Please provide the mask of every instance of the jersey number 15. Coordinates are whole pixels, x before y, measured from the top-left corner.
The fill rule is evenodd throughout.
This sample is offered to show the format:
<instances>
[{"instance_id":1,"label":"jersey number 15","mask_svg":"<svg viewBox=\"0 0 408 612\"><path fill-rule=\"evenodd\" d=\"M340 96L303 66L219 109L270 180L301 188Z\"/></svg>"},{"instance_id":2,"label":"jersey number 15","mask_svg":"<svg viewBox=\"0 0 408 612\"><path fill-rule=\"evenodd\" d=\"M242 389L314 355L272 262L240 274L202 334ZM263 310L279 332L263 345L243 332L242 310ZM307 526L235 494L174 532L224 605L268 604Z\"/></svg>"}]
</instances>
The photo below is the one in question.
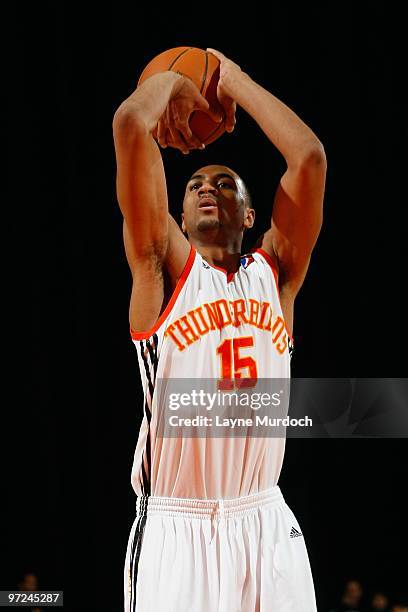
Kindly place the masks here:
<instances>
[{"instance_id":1,"label":"jersey number 15","mask_svg":"<svg viewBox=\"0 0 408 612\"><path fill-rule=\"evenodd\" d=\"M230 338L225 339L217 348L216 353L220 356L221 364L221 377L218 383L218 388L222 390L230 390L234 388L251 387L255 386L258 377L256 360L250 356L244 356L239 353L241 348L254 346L254 340L253 336L246 336L248 337ZM242 373L246 368L248 375L244 377Z\"/></svg>"}]
</instances>

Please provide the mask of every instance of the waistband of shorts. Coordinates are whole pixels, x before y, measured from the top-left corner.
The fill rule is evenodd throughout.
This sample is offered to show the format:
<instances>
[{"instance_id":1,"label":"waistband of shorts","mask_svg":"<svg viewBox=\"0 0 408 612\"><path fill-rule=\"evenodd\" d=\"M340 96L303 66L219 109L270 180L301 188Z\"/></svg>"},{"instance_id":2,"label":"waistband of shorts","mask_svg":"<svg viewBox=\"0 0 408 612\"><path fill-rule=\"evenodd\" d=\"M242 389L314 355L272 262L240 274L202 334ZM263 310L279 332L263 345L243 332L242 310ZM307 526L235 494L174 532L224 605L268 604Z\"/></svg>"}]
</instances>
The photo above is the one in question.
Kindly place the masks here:
<instances>
[{"instance_id":1,"label":"waistband of shorts","mask_svg":"<svg viewBox=\"0 0 408 612\"><path fill-rule=\"evenodd\" d=\"M269 489L256 493L236 498L228 499L212 499L206 500L200 499L150 496L142 496L137 499L137 511L139 516L157 514L169 516L184 516L188 518L211 518L218 515L226 518L236 516L241 516L256 511L259 507L279 505L285 501L279 487L277 485Z\"/></svg>"}]
</instances>

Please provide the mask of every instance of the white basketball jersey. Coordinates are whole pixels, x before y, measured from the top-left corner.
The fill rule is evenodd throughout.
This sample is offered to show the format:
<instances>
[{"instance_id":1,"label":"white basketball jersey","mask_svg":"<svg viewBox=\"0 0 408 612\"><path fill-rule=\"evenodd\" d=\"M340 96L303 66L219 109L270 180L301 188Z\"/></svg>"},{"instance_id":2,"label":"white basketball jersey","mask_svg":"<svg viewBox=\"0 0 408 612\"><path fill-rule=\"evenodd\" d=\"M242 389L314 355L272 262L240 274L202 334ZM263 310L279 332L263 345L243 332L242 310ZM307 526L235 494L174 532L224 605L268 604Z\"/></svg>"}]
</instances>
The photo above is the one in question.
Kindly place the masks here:
<instances>
[{"instance_id":1,"label":"white basketball jersey","mask_svg":"<svg viewBox=\"0 0 408 612\"><path fill-rule=\"evenodd\" d=\"M290 372L291 339L286 329L279 298L277 272L272 259L261 248L241 258L238 272L228 274L225 270L208 264L192 246L187 263L167 306L152 329L145 333L130 332L137 351L144 394L144 415L135 452L132 473L132 485L137 495L147 495L201 499L234 498L265 490L277 484L282 465L285 443L284 437L184 437L162 437L157 435L157 414L161 395L157 391L157 383L170 379L241 379L245 378L272 379L289 379Z\"/></svg>"}]
</instances>

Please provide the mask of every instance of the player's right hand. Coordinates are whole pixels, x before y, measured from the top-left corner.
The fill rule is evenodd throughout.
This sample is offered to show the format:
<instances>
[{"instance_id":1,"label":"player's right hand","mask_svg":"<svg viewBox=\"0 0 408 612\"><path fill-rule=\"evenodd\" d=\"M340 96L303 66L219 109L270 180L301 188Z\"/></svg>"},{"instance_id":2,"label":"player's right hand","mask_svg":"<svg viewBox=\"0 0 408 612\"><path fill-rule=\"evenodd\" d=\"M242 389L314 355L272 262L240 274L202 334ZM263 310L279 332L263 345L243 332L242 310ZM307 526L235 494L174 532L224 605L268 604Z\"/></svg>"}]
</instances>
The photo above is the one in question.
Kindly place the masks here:
<instances>
[{"instance_id":1,"label":"player's right hand","mask_svg":"<svg viewBox=\"0 0 408 612\"><path fill-rule=\"evenodd\" d=\"M204 145L192 132L189 125L189 120L192 113L197 110L205 112L217 123L221 122L223 118L222 114L218 111L212 110L208 102L201 94L199 90L193 82L188 77L184 77L176 82L174 92L166 108L165 112L160 119L153 135L157 138L160 146L164 148L171 146L180 150L187 155L191 149L203 149Z\"/></svg>"},{"instance_id":2,"label":"player's right hand","mask_svg":"<svg viewBox=\"0 0 408 612\"><path fill-rule=\"evenodd\" d=\"M217 88L217 97L225 112L226 117L225 122L226 131L230 133L234 130L236 122L235 113L236 115L236 103L229 93L229 83L234 82L239 82L239 79L242 73L240 66L228 58L223 54L221 52L211 48L207 48L207 52L212 54L220 61L220 75Z\"/></svg>"}]
</instances>

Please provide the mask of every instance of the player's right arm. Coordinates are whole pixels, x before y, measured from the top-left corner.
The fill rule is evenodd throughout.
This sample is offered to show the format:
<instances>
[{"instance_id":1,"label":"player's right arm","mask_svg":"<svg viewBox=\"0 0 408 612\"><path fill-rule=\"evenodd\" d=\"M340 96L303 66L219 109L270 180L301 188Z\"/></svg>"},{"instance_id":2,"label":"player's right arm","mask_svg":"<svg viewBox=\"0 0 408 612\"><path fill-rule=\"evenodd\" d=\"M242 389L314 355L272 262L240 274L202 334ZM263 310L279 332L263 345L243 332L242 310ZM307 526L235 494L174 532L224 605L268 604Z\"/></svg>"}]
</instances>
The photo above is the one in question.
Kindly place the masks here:
<instances>
[{"instance_id":1,"label":"player's right arm","mask_svg":"<svg viewBox=\"0 0 408 612\"><path fill-rule=\"evenodd\" d=\"M195 147L201 144L189 133L188 120L192 111L198 108L205 110L208 104L191 81L173 72L163 72L149 78L117 109L113 121L113 130L117 167L117 197L124 219L124 239L126 252L133 279L132 297L130 307L130 320L132 328L138 331L145 331L154 325L162 309L165 297L163 268L167 261L172 277L172 284L181 273L189 254L189 245L182 233L169 218L166 185L163 163L159 149L152 135L160 118L171 100L180 112L180 120L178 137L180 148Z\"/></svg>"}]
</instances>

